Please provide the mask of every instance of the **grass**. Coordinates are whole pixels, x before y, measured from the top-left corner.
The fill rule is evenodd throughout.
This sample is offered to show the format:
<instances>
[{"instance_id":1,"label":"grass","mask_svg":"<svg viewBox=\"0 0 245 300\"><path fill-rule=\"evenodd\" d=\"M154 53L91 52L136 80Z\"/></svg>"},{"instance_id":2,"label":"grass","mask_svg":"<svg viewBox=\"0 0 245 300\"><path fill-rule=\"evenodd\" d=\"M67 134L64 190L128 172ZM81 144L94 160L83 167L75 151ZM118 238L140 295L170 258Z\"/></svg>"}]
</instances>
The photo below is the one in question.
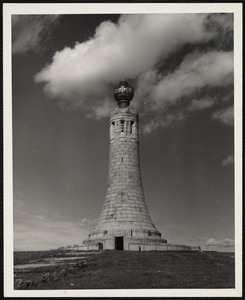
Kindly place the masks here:
<instances>
[{"instance_id":1,"label":"grass","mask_svg":"<svg viewBox=\"0 0 245 300\"><path fill-rule=\"evenodd\" d=\"M62 251L53 251L19 252L14 252L14 261L15 265L24 265L29 263L36 264L46 262L50 262L56 258L68 257L72 256L74 259L48 266L29 269L25 266L22 268L15 269L15 289L120 289L183 288L234 288L235 282L235 278L234 253L206 252L156 252L152 251L148 252L110 251L105 251L90 253ZM78 255L75 259L74 254Z\"/></svg>"}]
</instances>

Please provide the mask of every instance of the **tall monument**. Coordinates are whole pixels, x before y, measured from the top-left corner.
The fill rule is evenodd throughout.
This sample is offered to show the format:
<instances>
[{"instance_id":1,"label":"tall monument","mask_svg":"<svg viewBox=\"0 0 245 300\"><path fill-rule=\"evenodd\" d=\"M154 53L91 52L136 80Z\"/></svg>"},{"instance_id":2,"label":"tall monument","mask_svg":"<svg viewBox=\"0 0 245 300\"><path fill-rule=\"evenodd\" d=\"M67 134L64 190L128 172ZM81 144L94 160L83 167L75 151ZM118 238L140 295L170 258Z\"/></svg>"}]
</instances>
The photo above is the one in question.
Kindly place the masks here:
<instances>
[{"instance_id":1,"label":"tall monument","mask_svg":"<svg viewBox=\"0 0 245 300\"><path fill-rule=\"evenodd\" d=\"M88 239L83 242L83 248L88 250L97 249L139 250L164 250L167 241L161 237L161 233L155 227L150 216L145 200L142 184L140 168L139 147L139 122L138 113L134 110L130 108L130 102L133 98L134 94L134 90L126 81L122 81L114 90L114 96L119 105L110 113L110 139L109 162L108 185L105 199L101 214L97 225L89 235Z\"/></svg>"}]
</instances>

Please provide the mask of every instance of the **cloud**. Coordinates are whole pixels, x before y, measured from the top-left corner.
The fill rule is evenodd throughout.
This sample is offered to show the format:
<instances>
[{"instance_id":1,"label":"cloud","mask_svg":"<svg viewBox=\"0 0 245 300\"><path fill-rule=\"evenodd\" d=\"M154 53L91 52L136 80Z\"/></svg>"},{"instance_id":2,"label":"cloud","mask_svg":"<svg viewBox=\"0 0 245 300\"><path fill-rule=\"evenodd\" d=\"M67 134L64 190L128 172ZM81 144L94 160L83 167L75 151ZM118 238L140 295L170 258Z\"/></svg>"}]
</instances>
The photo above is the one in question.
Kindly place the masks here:
<instances>
[{"instance_id":1,"label":"cloud","mask_svg":"<svg viewBox=\"0 0 245 300\"><path fill-rule=\"evenodd\" d=\"M205 98L203 99L193 99L190 104L188 108L186 108L190 111L196 111L205 109L210 107L214 105L215 103L215 99L213 98Z\"/></svg>"},{"instance_id":2,"label":"cloud","mask_svg":"<svg viewBox=\"0 0 245 300\"><path fill-rule=\"evenodd\" d=\"M77 226L86 227L86 226L95 225L95 224L97 221L97 219L89 220L91 219L84 218L79 222L78 221Z\"/></svg>"},{"instance_id":3,"label":"cloud","mask_svg":"<svg viewBox=\"0 0 245 300\"><path fill-rule=\"evenodd\" d=\"M14 54L22 54L30 50L36 51L40 51L44 49L48 40L50 39L50 30L57 24L58 16L56 15L12 15L12 29L13 39L12 50Z\"/></svg>"},{"instance_id":4,"label":"cloud","mask_svg":"<svg viewBox=\"0 0 245 300\"><path fill-rule=\"evenodd\" d=\"M44 84L44 90L50 99L57 99L60 106L65 109L86 109L88 117L100 118L106 116L113 105L111 88L123 77L135 83L135 96L134 103L136 107L147 101L147 108L151 111L160 111L161 113L169 107L178 104L183 97L197 98L193 95L203 88L218 87L224 87L231 84L233 72L233 51L222 51L222 43L227 40L227 33L232 34L232 20L230 14L216 14L212 15L204 14L146 14L144 15L122 15L117 23L106 21L100 24L92 37L81 43L75 42L73 47L66 47L62 50L55 53L50 64L43 68L35 77L35 82ZM189 111L204 109L211 105L211 99L198 102L193 101L189 105ZM180 56L180 61L171 69L167 60L174 55ZM219 43L215 49L210 48L210 42L216 43L217 39ZM187 45L192 49L187 54L182 48ZM166 121L158 121L159 126L165 126ZM200 51L200 45L202 45L205 50Z\"/></svg>"},{"instance_id":5,"label":"cloud","mask_svg":"<svg viewBox=\"0 0 245 300\"><path fill-rule=\"evenodd\" d=\"M70 244L82 244L83 239L85 239L92 228L92 221L86 220L86 222L83 220L79 222L57 219L47 219L41 215L28 215L28 218L23 216L22 219L14 220L14 250L38 250L51 249Z\"/></svg>"},{"instance_id":6,"label":"cloud","mask_svg":"<svg viewBox=\"0 0 245 300\"><path fill-rule=\"evenodd\" d=\"M222 165L225 166L233 165L234 163L234 156L232 155L227 156L222 162Z\"/></svg>"},{"instance_id":7,"label":"cloud","mask_svg":"<svg viewBox=\"0 0 245 300\"><path fill-rule=\"evenodd\" d=\"M178 113L176 114L169 114L163 117L157 117L152 120L148 123L143 126L143 129L145 133L150 133L154 130L160 126L163 127L165 127L177 122L182 121L186 119L186 115L183 113Z\"/></svg>"},{"instance_id":8,"label":"cloud","mask_svg":"<svg viewBox=\"0 0 245 300\"><path fill-rule=\"evenodd\" d=\"M41 207L35 208L24 200L14 197L14 250L45 250L52 249L70 244L82 244L83 239L85 239L97 220L96 219L92 220L85 218L80 221L78 220L67 220L60 214L58 210L52 211Z\"/></svg>"},{"instance_id":9,"label":"cloud","mask_svg":"<svg viewBox=\"0 0 245 300\"><path fill-rule=\"evenodd\" d=\"M211 51L206 53L202 53L197 52L189 54L185 57L178 69L164 77L155 84L152 93L152 97L155 103L154 104L156 109L163 105L173 104L185 96L189 96L197 90L204 87L223 86L223 87L232 82L233 66L233 52L223 52Z\"/></svg>"},{"instance_id":10,"label":"cloud","mask_svg":"<svg viewBox=\"0 0 245 300\"><path fill-rule=\"evenodd\" d=\"M221 240L217 240L213 238L211 238L206 242L205 246L210 247L216 247L220 248L222 247L226 248L230 247L234 247L235 243L234 239L224 238L226 239Z\"/></svg>"},{"instance_id":11,"label":"cloud","mask_svg":"<svg viewBox=\"0 0 245 300\"><path fill-rule=\"evenodd\" d=\"M217 120L225 124L232 126L234 125L234 107L233 105L219 111L214 112L213 115L213 119Z\"/></svg>"},{"instance_id":12,"label":"cloud","mask_svg":"<svg viewBox=\"0 0 245 300\"><path fill-rule=\"evenodd\" d=\"M82 235L86 236L84 231L80 228L74 226L70 223L53 222L51 225L43 222L43 226L30 226L32 225L27 223L15 224L14 227L14 247L15 251L38 250L46 250L53 249L70 244L82 244Z\"/></svg>"}]
</instances>

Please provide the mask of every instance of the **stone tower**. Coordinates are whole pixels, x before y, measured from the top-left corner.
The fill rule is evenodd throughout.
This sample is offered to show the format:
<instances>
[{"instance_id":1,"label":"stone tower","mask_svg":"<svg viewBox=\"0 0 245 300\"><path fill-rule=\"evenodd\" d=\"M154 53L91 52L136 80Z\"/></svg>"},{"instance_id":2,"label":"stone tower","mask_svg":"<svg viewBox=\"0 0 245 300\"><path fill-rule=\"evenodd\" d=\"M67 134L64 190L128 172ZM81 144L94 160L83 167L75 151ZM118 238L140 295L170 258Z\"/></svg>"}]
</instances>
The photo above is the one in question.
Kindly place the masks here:
<instances>
[{"instance_id":1,"label":"stone tower","mask_svg":"<svg viewBox=\"0 0 245 300\"><path fill-rule=\"evenodd\" d=\"M133 88L129 86L126 81L122 81L114 90L114 96L119 105L110 113L110 139L109 162L108 185L105 199L101 214L97 225L89 235L88 239L83 242L83 248L88 250L93 249L143 250L160 250L168 242L160 237L161 235L154 225L150 216L145 200L142 185L139 154L139 120L137 112L130 108L130 102L134 95Z\"/></svg>"}]
</instances>

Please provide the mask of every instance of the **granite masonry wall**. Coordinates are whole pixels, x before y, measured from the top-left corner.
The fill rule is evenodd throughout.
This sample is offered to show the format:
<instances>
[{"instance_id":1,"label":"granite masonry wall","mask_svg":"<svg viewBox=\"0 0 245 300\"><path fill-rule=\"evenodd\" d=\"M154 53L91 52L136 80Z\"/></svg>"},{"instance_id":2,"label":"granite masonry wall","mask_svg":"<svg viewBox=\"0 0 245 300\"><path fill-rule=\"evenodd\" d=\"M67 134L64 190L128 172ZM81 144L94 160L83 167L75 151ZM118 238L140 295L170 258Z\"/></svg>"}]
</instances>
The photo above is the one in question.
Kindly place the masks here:
<instances>
[{"instance_id":1,"label":"granite masonry wall","mask_svg":"<svg viewBox=\"0 0 245 300\"><path fill-rule=\"evenodd\" d=\"M124 108L117 108L112 111L110 118L110 142L109 159L108 182L107 190L101 214L97 226L90 234L88 239L83 242L87 245L96 241L102 243L104 249L116 249L116 243L115 238L120 237L124 239L122 241L124 250L133 250L134 246L130 246L130 242L137 242L139 239L145 243L156 244L166 243L166 240L161 238L161 234L154 225L150 216L145 200L142 184L140 168L139 145L138 122L138 114L128 107Z\"/></svg>"}]
</instances>

